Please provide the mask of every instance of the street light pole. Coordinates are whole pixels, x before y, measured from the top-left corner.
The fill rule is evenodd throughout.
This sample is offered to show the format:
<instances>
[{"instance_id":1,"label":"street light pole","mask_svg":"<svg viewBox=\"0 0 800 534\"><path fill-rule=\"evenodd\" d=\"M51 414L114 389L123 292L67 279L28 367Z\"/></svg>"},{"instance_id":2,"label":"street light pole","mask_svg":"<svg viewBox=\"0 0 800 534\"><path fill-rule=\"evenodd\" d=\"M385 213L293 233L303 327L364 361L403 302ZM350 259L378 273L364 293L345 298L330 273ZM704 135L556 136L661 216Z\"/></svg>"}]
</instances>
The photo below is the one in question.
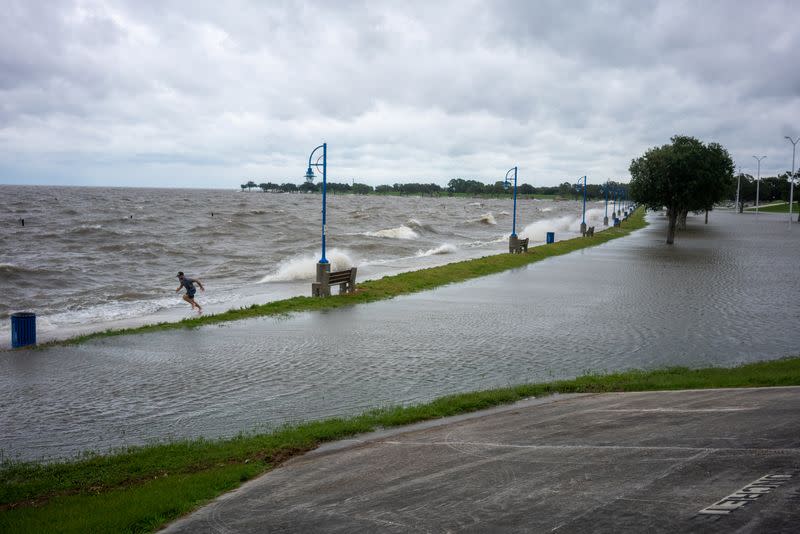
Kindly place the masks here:
<instances>
[{"instance_id":1,"label":"street light pole","mask_svg":"<svg viewBox=\"0 0 800 534\"><path fill-rule=\"evenodd\" d=\"M735 213L739 213L740 186L741 176L741 171L740 167L737 167L737 189L736 196L735 209Z\"/></svg>"},{"instance_id":2,"label":"street light pole","mask_svg":"<svg viewBox=\"0 0 800 534\"><path fill-rule=\"evenodd\" d=\"M585 218L586 204L586 181L587 177L585 175L583 178L583 203L582 222L580 228L581 234L585 236L587 229ZM579 191L581 186L580 178L576 185L576 190Z\"/></svg>"},{"instance_id":3,"label":"street light pole","mask_svg":"<svg viewBox=\"0 0 800 534\"><path fill-rule=\"evenodd\" d=\"M617 208L617 200L618 192L617 188L613 188L613 207L612 214L614 219L616 219L617 215L616 216Z\"/></svg>"},{"instance_id":4,"label":"street light pole","mask_svg":"<svg viewBox=\"0 0 800 534\"><path fill-rule=\"evenodd\" d=\"M607 181L603 189L604 189L605 202L604 221L604 226L608 226L608 218L607 214L608 202L608 179Z\"/></svg>"},{"instance_id":5,"label":"street light pole","mask_svg":"<svg viewBox=\"0 0 800 534\"><path fill-rule=\"evenodd\" d=\"M797 142L800 141L800 137L794 140L790 136L785 136L786 139L790 141L793 145L792 170L790 177L790 188L789 211L789 223L791 224L792 220L793 200L793 188L794 184L795 164L795 151Z\"/></svg>"},{"instance_id":6,"label":"street light pole","mask_svg":"<svg viewBox=\"0 0 800 534\"><path fill-rule=\"evenodd\" d=\"M517 236L515 229L516 225L516 215L517 193L517 179L518 167L516 166L507 171L504 180L504 187L507 189L510 185L509 176L508 178L509 173L514 172L513 206L512 231L510 238L516 238Z\"/></svg>"},{"instance_id":7,"label":"street light pole","mask_svg":"<svg viewBox=\"0 0 800 534\"><path fill-rule=\"evenodd\" d=\"M309 182L313 182L314 174L312 167L322 167L323 180L322 199L322 223L321 246L321 258L318 263L318 279L320 275L320 266L323 266L325 270L330 269L329 262L326 257L326 181L327 159L327 143L324 143L313 150L309 157L308 168L305 178ZM320 165L319 160L312 164L312 159L315 152L321 148L322 150L322 164Z\"/></svg>"},{"instance_id":8,"label":"street light pole","mask_svg":"<svg viewBox=\"0 0 800 534\"><path fill-rule=\"evenodd\" d=\"M759 198L760 176L760 163L762 159L766 158L766 156L756 157L758 156L751 156L757 160L758 164L757 179L756 205L756 215L758 215L759 209Z\"/></svg>"}]
</instances>

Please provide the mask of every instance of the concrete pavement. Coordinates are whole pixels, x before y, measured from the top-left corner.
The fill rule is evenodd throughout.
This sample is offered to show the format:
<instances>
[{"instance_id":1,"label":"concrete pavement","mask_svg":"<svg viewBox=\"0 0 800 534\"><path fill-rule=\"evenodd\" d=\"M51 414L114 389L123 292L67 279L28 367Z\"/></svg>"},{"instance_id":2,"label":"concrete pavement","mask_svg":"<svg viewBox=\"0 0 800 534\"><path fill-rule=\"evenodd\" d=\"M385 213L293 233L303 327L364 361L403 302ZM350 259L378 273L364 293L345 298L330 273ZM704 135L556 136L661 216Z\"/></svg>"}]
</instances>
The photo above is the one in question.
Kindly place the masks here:
<instances>
[{"instance_id":1,"label":"concrete pavement","mask_svg":"<svg viewBox=\"0 0 800 534\"><path fill-rule=\"evenodd\" d=\"M797 532L800 528L800 387L556 396L528 401L502 408L366 436L333 444L291 461L169 526L164 532L646 532Z\"/></svg>"}]
</instances>

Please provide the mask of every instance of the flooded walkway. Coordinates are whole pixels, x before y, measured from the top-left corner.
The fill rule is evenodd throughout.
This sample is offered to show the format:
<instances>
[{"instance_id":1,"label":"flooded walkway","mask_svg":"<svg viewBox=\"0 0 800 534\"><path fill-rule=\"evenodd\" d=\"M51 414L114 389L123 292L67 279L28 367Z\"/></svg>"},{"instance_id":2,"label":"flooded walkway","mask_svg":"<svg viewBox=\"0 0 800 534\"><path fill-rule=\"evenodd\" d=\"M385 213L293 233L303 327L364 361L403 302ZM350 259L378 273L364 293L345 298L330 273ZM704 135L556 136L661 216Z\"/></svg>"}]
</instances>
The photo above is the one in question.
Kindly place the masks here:
<instances>
[{"instance_id":1,"label":"flooded walkway","mask_svg":"<svg viewBox=\"0 0 800 534\"><path fill-rule=\"evenodd\" d=\"M79 346L0 353L0 448L6 457L27 459L72 456L86 450L100 450L173 438L231 436L241 431L264 430L283 423L358 413L377 406L422 402L450 393L632 368L726 365L793 355L800 353L800 284L800 227L789 228L785 215L713 213L707 227L701 217L689 218L689 228L678 235L675 246L664 245L664 217L651 215L651 226L628 237L512 271L393 300L326 312L297 314L285 319L264 318L186 330L96 340Z\"/></svg>"}]
</instances>

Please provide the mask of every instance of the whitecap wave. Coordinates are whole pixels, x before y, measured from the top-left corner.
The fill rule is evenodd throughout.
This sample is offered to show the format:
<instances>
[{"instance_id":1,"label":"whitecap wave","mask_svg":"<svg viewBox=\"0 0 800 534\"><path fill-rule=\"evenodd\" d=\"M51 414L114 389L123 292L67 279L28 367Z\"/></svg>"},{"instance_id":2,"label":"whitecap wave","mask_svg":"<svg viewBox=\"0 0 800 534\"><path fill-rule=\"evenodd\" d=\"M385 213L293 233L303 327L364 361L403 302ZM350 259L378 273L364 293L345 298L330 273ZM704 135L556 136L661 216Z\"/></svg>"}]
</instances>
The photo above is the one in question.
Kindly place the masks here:
<instances>
[{"instance_id":1,"label":"whitecap wave","mask_svg":"<svg viewBox=\"0 0 800 534\"><path fill-rule=\"evenodd\" d=\"M423 232L438 233L434 227L429 224L424 224L417 219L411 218L404 225L408 227L417 232Z\"/></svg>"},{"instance_id":2,"label":"whitecap wave","mask_svg":"<svg viewBox=\"0 0 800 534\"><path fill-rule=\"evenodd\" d=\"M445 243L437 247L425 251L419 250L416 255L418 257L426 257L435 255L439 255L455 253L458 249L456 246L448 243Z\"/></svg>"},{"instance_id":3,"label":"whitecap wave","mask_svg":"<svg viewBox=\"0 0 800 534\"><path fill-rule=\"evenodd\" d=\"M491 212L490 212L483 214L478 221L483 224L494 225L498 224L494 216Z\"/></svg>"},{"instance_id":4,"label":"whitecap wave","mask_svg":"<svg viewBox=\"0 0 800 534\"><path fill-rule=\"evenodd\" d=\"M419 234L409 227L402 224L401 226L394 228L380 230L373 232L364 232L363 235L374 237L378 237L396 239L402 239L409 240L418 238Z\"/></svg>"},{"instance_id":5,"label":"whitecap wave","mask_svg":"<svg viewBox=\"0 0 800 534\"><path fill-rule=\"evenodd\" d=\"M319 261L319 256L314 254L306 254L284 260L279 263L275 272L268 274L261 279L258 283L279 282L304 281L311 281L315 279L316 275L316 266ZM330 249L326 255L328 260L331 264L331 270L334 271L352 268L355 264L350 252L338 249Z\"/></svg>"}]
</instances>

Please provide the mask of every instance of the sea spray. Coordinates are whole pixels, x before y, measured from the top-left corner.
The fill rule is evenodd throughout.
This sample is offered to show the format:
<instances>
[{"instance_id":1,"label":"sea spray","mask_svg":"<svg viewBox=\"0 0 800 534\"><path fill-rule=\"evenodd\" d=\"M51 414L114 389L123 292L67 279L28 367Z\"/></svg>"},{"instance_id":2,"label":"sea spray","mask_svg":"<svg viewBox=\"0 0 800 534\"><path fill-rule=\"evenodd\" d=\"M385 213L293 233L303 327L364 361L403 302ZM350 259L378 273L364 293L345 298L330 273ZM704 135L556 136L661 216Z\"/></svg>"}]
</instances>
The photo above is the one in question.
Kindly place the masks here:
<instances>
[{"instance_id":1,"label":"sea spray","mask_svg":"<svg viewBox=\"0 0 800 534\"><path fill-rule=\"evenodd\" d=\"M312 254L305 254L282 261L278 264L276 272L266 275L258 283L302 281L306 280L310 281L314 279L316 275L316 265L319 261L319 256ZM334 248L327 252L327 258L331 265L331 270L334 271L351 268L356 264L352 258L352 253L342 250Z\"/></svg>"},{"instance_id":2,"label":"sea spray","mask_svg":"<svg viewBox=\"0 0 800 534\"><path fill-rule=\"evenodd\" d=\"M580 232L580 227L582 220L581 216L566 215L566 216L536 221L526 226L519 234L521 238L528 238L532 241L537 242L545 242L547 232L555 232L557 239L560 233L577 234ZM594 208L586 211L586 221L588 226L596 226L602 223L604 209Z\"/></svg>"}]
</instances>

